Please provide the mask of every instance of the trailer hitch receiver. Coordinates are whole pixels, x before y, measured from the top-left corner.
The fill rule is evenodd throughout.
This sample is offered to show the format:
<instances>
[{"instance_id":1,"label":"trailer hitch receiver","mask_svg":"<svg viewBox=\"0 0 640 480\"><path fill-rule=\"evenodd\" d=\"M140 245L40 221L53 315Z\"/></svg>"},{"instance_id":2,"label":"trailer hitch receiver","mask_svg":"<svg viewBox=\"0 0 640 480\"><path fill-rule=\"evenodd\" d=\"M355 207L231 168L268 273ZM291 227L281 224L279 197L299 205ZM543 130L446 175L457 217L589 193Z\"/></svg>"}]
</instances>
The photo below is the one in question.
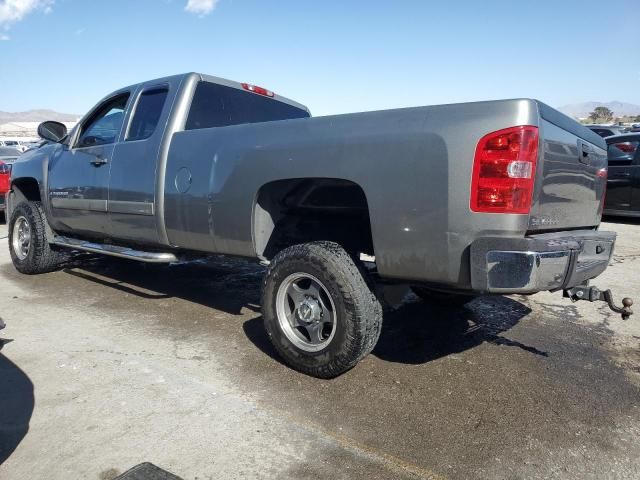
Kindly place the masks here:
<instances>
[{"instance_id":1,"label":"trailer hitch receiver","mask_svg":"<svg viewBox=\"0 0 640 480\"><path fill-rule=\"evenodd\" d=\"M563 295L569 298L574 302L581 300L585 300L591 302L602 301L606 302L611 310L620 314L623 320L628 320L633 313L631 307L633 304L633 299L626 297L622 299L622 307L615 305L612 293L610 289L603 291L596 287L582 286L577 286L575 287L564 290Z\"/></svg>"}]
</instances>

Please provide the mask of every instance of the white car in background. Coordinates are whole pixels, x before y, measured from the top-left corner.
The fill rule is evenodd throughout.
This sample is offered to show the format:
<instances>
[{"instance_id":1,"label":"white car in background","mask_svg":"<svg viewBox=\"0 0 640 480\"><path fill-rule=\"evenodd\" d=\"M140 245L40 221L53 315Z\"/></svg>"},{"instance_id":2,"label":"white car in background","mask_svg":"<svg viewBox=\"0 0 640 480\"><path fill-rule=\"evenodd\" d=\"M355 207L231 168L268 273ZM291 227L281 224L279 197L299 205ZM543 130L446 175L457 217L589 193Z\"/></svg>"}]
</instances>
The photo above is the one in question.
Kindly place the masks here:
<instances>
[{"instance_id":1,"label":"white car in background","mask_svg":"<svg viewBox=\"0 0 640 480\"><path fill-rule=\"evenodd\" d=\"M22 153L22 151L16 148L7 146L0 146L0 161L8 165L12 165Z\"/></svg>"},{"instance_id":2,"label":"white car in background","mask_svg":"<svg viewBox=\"0 0 640 480\"><path fill-rule=\"evenodd\" d=\"M29 145L31 142L24 141L18 140L4 140L0 141L0 146L8 147L17 149L18 150L22 153L31 148Z\"/></svg>"}]
</instances>

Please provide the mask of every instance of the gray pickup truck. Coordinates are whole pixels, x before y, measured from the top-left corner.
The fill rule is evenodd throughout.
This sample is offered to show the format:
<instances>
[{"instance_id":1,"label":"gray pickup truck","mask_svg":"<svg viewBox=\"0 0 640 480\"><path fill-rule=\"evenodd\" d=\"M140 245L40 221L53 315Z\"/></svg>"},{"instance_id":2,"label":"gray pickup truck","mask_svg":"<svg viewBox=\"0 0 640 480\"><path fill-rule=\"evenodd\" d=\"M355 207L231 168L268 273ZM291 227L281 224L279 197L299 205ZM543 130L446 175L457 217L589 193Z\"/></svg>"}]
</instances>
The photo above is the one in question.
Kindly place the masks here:
<instances>
[{"instance_id":1,"label":"gray pickup truck","mask_svg":"<svg viewBox=\"0 0 640 480\"><path fill-rule=\"evenodd\" d=\"M48 143L24 155L13 167L8 199L9 245L15 269L28 275L50 271L61 265L69 249L101 253L146 262L177 262L189 257L219 254L251 258L269 266L263 284L262 305L265 328L275 348L289 365L312 376L333 377L347 371L374 348L383 325L379 285L408 285L422 298L462 304L475 295L561 291L572 299L605 300L626 318L631 312L628 298L620 308L613 305L610 294L588 286L588 281L603 272L611 259L616 234L598 230L607 178L606 144L600 136L537 100L519 99L422 107L312 118L306 107L263 88L190 72L116 90L98 103L70 133L57 122L43 122L38 132Z\"/></svg>"}]
</instances>

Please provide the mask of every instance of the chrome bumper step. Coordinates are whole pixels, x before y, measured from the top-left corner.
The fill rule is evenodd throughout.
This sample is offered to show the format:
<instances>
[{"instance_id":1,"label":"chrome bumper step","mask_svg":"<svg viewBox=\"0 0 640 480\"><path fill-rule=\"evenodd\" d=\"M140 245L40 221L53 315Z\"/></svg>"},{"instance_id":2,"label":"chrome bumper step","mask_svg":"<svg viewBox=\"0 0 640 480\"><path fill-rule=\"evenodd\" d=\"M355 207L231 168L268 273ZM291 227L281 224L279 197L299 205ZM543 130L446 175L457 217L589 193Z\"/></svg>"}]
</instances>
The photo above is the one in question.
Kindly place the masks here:
<instances>
[{"instance_id":1,"label":"chrome bumper step","mask_svg":"<svg viewBox=\"0 0 640 480\"><path fill-rule=\"evenodd\" d=\"M149 252L132 249L128 247L124 247L113 245L95 243L71 238L63 236L55 235L52 244L63 247L95 253L97 253L134 260L149 263L168 263L177 262L178 258L173 253L163 252Z\"/></svg>"}]
</instances>

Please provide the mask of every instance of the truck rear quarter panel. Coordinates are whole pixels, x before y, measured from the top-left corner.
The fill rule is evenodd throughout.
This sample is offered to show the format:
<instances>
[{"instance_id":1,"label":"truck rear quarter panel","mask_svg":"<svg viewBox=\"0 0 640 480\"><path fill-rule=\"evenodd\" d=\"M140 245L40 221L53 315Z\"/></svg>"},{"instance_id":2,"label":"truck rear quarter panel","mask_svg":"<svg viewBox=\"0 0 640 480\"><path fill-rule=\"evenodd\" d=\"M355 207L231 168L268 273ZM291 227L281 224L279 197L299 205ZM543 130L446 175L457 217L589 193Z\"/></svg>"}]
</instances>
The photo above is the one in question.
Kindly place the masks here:
<instances>
[{"instance_id":1,"label":"truck rear quarter panel","mask_svg":"<svg viewBox=\"0 0 640 480\"><path fill-rule=\"evenodd\" d=\"M256 195L263 185L278 180L305 178L336 178L354 182L362 188L368 203L378 273L385 277L464 286L470 285L468 249L471 242L480 235L522 235L527 229L527 215L472 214L469 208L470 183L475 146L485 133L517 125L538 125L538 112L535 100L511 100L435 106L282 121L178 132L173 135L167 159L165 182L165 223L170 244L181 248L251 257L256 257L252 228Z\"/></svg>"}]
</instances>

